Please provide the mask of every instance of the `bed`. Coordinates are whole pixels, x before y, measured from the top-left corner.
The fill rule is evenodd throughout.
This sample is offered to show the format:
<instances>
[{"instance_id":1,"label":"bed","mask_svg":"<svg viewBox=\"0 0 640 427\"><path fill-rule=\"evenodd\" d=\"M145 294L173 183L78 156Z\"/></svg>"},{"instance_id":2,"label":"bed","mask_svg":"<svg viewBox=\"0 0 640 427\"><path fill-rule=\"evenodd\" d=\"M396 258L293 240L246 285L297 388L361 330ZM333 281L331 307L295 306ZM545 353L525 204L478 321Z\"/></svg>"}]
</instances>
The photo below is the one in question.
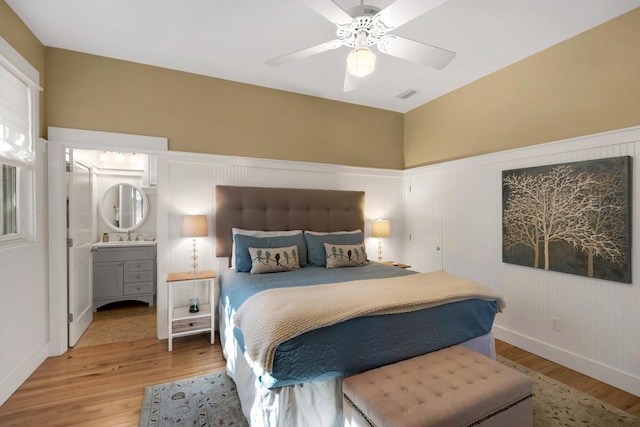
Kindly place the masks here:
<instances>
[{"instance_id":1,"label":"bed","mask_svg":"<svg viewBox=\"0 0 640 427\"><path fill-rule=\"evenodd\" d=\"M219 330L228 373L235 381L245 417L252 426L342 426L342 377L457 344L463 344L490 357L496 358L491 328L495 314L502 308L503 300L483 287L442 272L418 273L363 259L364 192L250 187L216 186L216 256L229 258L231 268L220 274ZM266 273L271 267L283 271Z\"/></svg>"}]
</instances>

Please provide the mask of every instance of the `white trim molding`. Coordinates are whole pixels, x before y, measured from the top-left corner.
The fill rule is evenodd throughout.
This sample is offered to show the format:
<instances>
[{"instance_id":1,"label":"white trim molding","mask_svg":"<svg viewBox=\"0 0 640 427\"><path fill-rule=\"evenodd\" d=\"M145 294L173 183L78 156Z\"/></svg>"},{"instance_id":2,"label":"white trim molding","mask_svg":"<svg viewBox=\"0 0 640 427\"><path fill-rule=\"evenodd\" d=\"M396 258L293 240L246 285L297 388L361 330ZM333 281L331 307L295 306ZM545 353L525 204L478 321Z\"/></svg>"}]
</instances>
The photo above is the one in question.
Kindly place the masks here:
<instances>
[{"instance_id":1,"label":"white trim molding","mask_svg":"<svg viewBox=\"0 0 640 427\"><path fill-rule=\"evenodd\" d=\"M54 127L48 127L48 142L64 143L65 147L87 149L112 151L143 152L149 153L164 152L168 150L168 139L163 137L159 137L108 132L95 131Z\"/></svg>"}]
</instances>

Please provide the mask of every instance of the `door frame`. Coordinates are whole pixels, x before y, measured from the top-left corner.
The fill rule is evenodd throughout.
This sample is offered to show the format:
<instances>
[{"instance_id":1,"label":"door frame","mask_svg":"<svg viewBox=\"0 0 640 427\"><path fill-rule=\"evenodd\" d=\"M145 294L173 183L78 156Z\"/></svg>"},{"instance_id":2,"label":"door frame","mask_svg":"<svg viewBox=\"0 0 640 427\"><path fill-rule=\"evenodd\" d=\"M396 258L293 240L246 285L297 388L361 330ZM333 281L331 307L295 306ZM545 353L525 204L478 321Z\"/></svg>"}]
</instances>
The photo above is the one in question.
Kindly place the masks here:
<instances>
[{"instance_id":1,"label":"door frame","mask_svg":"<svg viewBox=\"0 0 640 427\"><path fill-rule=\"evenodd\" d=\"M48 221L49 245L49 356L61 355L68 350L68 308L67 269L66 220L65 149L120 151L154 154L166 153L168 149L168 138L73 129L67 128L49 127L47 147L48 155L48 197L49 217Z\"/></svg>"}]
</instances>

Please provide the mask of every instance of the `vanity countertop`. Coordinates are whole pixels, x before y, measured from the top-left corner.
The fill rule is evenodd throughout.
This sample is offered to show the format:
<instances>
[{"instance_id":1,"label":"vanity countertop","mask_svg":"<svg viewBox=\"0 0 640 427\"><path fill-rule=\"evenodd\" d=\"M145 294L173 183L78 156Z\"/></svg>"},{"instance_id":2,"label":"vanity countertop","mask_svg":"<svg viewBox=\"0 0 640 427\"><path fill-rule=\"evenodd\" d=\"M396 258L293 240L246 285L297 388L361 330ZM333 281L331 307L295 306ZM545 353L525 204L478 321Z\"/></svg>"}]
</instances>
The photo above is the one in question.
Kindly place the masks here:
<instances>
[{"instance_id":1,"label":"vanity countertop","mask_svg":"<svg viewBox=\"0 0 640 427\"><path fill-rule=\"evenodd\" d=\"M138 246L155 246L157 241L153 240L142 240L134 241L136 240L128 241L125 240L121 241L117 240L113 240L108 242L97 242L93 244L93 247L99 248L100 247L115 247Z\"/></svg>"}]
</instances>

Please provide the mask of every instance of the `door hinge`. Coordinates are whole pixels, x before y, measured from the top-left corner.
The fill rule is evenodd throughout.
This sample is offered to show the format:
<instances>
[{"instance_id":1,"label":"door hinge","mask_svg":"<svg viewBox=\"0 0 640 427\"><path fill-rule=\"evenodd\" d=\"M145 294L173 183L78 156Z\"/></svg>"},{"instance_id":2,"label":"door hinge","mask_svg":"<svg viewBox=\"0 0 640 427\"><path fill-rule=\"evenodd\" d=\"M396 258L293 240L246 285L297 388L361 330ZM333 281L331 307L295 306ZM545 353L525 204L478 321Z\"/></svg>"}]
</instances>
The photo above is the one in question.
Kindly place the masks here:
<instances>
[{"instance_id":1,"label":"door hinge","mask_svg":"<svg viewBox=\"0 0 640 427\"><path fill-rule=\"evenodd\" d=\"M68 313L68 323L72 323L73 321L73 315L72 313Z\"/></svg>"},{"instance_id":2,"label":"door hinge","mask_svg":"<svg viewBox=\"0 0 640 427\"><path fill-rule=\"evenodd\" d=\"M66 172L72 172L73 170L73 166L71 162L66 162L65 169L66 167Z\"/></svg>"},{"instance_id":3,"label":"door hinge","mask_svg":"<svg viewBox=\"0 0 640 427\"><path fill-rule=\"evenodd\" d=\"M67 247L69 248L73 247L73 239L71 238L67 238Z\"/></svg>"}]
</instances>

